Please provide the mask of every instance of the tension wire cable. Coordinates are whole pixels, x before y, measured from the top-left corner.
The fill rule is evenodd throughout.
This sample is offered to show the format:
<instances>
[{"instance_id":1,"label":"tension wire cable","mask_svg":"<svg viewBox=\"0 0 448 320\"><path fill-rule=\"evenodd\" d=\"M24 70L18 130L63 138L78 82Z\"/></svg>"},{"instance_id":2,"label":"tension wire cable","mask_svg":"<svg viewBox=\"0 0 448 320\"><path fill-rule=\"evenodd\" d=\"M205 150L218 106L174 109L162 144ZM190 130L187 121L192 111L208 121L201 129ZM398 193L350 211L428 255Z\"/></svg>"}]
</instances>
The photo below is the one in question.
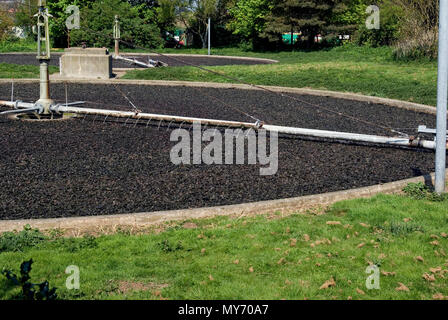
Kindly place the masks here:
<instances>
[{"instance_id":1,"label":"tension wire cable","mask_svg":"<svg viewBox=\"0 0 448 320\"><path fill-rule=\"evenodd\" d=\"M68 106L68 88L67 83L68 82L64 81L65 89L65 93L66 107Z\"/></svg>"},{"instance_id":2,"label":"tension wire cable","mask_svg":"<svg viewBox=\"0 0 448 320\"><path fill-rule=\"evenodd\" d=\"M113 84L113 87L128 101L133 108L136 115L142 112L141 111L141 110L136 107L135 105L126 95L116 84Z\"/></svg>"},{"instance_id":3,"label":"tension wire cable","mask_svg":"<svg viewBox=\"0 0 448 320\"><path fill-rule=\"evenodd\" d=\"M250 118L256 121L256 123L265 123L259 119L240 109L230 104L225 102L218 98L210 95L205 94L196 88L193 88L201 94L212 98L218 101L228 107L233 109ZM172 58L169 57L157 52L153 52L161 56L176 60L182 64L191 65L198 68L208 71L210 70L203 68L200 66L192 64L180 59ZM85 31L87 31L95 33L99 35L108 37L115 40L114 38L102 32L96 31L91 29L84 26L80 28L87 30ZM149 50L151 51L152 49L147 48L139 46L124 40L120 39L119 41L132 47L138 48L144 50ZM180 82L180 79L176 79L179 80Z\"/></svg>"},{"instance_id":4,"label":"tension wire cable","mask_svg":"<svg viewBox=\"0 0 448 320\"><path fill-rule=\"evenodd\" d=\"M196 64L188 62L187 61L160 53L152 49L136 45L136 44L120 39L119 41L129 46L144 50L148 50L162 57L180 62L180 63L194 67L203 71L223 77L233 81L236 81L242 84L274 94L289 98L297 102L303 103L326 111L358 122L384 129L385 130L408 137L408 134L398 131L393 128L383 125L375 123L336 111L318 104L313 103L303 100L291 95L275 91L260 85L253 84L232 76L230 76L224 73L212 70ZM211 97L227 106L231 107L249 117L260 123L260 120L237 108L215 97L201 93L202 94ZM141 112L123 92L114 84L114 86L132 106L137 114ZM111 38L109 35L84 27L81 28Z\"/></svg>"},{"instance_id":5,"label":"tension wire cable","mask_svg":"<svg viewBox=\"0 0 448 320\"><path fill-rule=\"evenodd\" d=\"M199 69L207 72L213 74L226 78L230 80L239 82L239 83L277 95L289 98L297 102L303 103L326 111L337 115L343 117L362 123L379 128L383 129L396 134L407 137L409 136L408 134L395 130L391 127L384 125L372 122L349 115L345 114L341 112L332 110L321 105L309 102L288 94L282 92L278 92L265 87L260 85L253 84L232 76L230 76L224 73L212 70L196 64L188 62L187 61L160 53L152 49L139 46L133 43L120 39L120 41L129 46L144 50L148 50L162 57L176 61Z\"/></svg>"},{"instance_id":6,"label":"tension wire cable","mask_svg":"<svg viewBox=\"0 0 448 320\"><path fill-rule=\"evenodd\" d=\"M11 89L11 102L14 102L14 78L12 78Z\"/></svg>"}]
</instances>

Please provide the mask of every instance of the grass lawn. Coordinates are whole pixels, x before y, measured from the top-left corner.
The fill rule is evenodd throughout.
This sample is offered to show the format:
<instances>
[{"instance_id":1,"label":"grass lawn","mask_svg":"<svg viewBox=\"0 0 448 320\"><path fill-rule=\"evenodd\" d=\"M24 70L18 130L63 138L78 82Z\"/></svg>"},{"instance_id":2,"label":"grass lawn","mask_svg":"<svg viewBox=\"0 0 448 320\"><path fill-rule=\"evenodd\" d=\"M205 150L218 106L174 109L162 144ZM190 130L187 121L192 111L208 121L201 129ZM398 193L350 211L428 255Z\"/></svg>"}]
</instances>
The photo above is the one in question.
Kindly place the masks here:
<instances>
[{"instance_id":1,"label":"grass lawn","mask_svg":"<svg viewBox=\"0 0 448 320\"><path fill-rule=\"evenodd\" d=\"M207 67L212 70L217 71L253 84L320 89L336 91L361 93L367 95L391 98L431 105L436 105L437 63L424 61L398 62L392 59L392 49L387 47L377 48L350 46L345 46L326 50L307 52L302 51L292 52L247 52L236 48L218 49L213 49L212 54L217 55L241 56L265 58L278 60L279 64L246 66L242 65ZM219 82L236 82L190 66L171 68L159 68L130 71L122 79L173 80ZM19 68L14 65L0 64L0 78L38 78L38 67L27 67ZM207 50L199 49L161 49L157 52L166 53L206 54ZM128 50L122 52L141 52L141 50ZM4 52L15 51L6 47Z\"/></svg>"},{"instance_id":2,"label":"grass lawn","mask_svg":"<svg viewBox=\"0 0 448 320\"><path fill-rule=\"evenodd\" d=\"M213 54L220 55L251 56L279 60L278 64L268 65L236 66L220 66L207 68L241 79L246 82L257 84L291 87L305 87L337 91L361 93L367 95L391 98L432 105L436 104L437 63L433 62L397 62L392 59L392 48L377 48L346 46L328 50L308 52L300 51L296 52L262 53L246 52L236 49L213 50ZM191 81L235 82L190 66L176 68L162 68L141 70L128 72L124 79L184 80ZM197 50L193 53L207 53L203 50ZM190 53L190 51L180 50L176 51Z\"/></svg>"},{"instance_id":3,"label":"grass lawn","mask_svg":"<svg viewBox=\"0 0 448 320\"><path fill-rule=\"evenodd\" d=\"M39 78L39 66L25 65L18 65L14 64L0 63L0 78L16 79L23 78ZM49 70L50 74L58 72L59 68L53 66L49 66Z\"/></svg>"},{"instance_id":4,"label":"grass lawn","mask_svg":"<svg viewBox=\"0 0 448 320\"><path fill-rule=\"evenodd\" d=\"M15 251L17 244L9 247L4 238L0 242L0 266L17 271L21 262L31 258L35 261L31 275L34 282L46 280L58 288L59 298L72 299L325 299L428 299L448 296L448 237L448 200L436 202L417 200L404 196L379 195L370 199L362 199L337 203L325 212L311 212L282 217L279 213L254 217L226 218L192 221L188 229L184 223L176 222L137 235L121 232L114 235L65 239L57 236L33 245L24 245L21 251ZM63 270L70 265L76 265L80 267L81 290L68 291L65 287L66 275ZM367 290L366 285L366 267L374 263L380 267L380 290ZM0 298L13 298L17 291L8 286L5 277L0 277ZM330 284L329 288L321 288L325 283Z\"/></svg>"},{"instance_id":5,"label":"grass lawn","mask_svg":"<svg viewBox=\"0 0 448 320\"><path fill-rule=\"evenodd\" d=\"M14 41L10 41L2 40L4 41L0 41L0 53L19 52L37 52L37 46L36 42L27 41L23 40Z\"/></svg>"},{"instance_id":6,"label":"grass lawn","mask_svg":"<svg viewBox=\"0 0 448 320\"><path fill-rule=\"evenodd\" d=\"M37 51L37 45L36 41L24 40L20 40L12 41L2 40L4 41L0 41L0 53L22 52L27 53L36 53ZM57 48L52 48L51 51L54 52L59 52L63 51L63 49Z\"/></svg>"}]
</instances>

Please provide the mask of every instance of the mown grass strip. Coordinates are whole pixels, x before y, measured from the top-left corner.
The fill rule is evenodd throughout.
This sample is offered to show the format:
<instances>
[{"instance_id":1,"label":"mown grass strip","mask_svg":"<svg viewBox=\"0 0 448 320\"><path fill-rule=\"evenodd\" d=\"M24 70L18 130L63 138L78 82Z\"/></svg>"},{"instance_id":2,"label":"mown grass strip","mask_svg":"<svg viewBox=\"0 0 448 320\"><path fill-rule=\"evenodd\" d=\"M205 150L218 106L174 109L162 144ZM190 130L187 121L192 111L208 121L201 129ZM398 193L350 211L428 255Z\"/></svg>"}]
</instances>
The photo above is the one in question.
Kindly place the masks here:
<instances>
[{"instance_id":1,"label":"mown grass strip","mask_svg":"<svg viewBox=\"0 0 448 320\"><path fill-rule=\"evenodd\" d=\"M4 63L0 63L0 78L16 79L31 78L39 78L39 66L25 65L10 64ZM49 66L49 70L50 74L58 72L59 68L53 66Z\"/></svg>"},{"instance_id":2,"label":"mown grass strip","mask_svg":"<svg viewBox=\"0 0 448 320\"><path fill-rule=\"evenodd\" d=\"M324 51L304 52L259 53L249 53L226 50L222 50L221 54L231 53L238 55L275 59L280 63L271 65L254 65L246 66L242 65L207 67L211 69L253 84L318 89L347 92L397 99L431 105L436 105L436 90L437 68L435 63L427 62L396 62L391 59L391 48L372 48L347 46ZM236 82L215 74L209 73L190 66L174 68L163 68L129 71L123 79L170 80L217 82Z\"/></svg>"},{"instance_id":3,"label":"mown grass strip","mask_svg":"<svg viewBox=\"0 0 448 320\"><path fill-rule=\"evenodd\" d=\"M60 298L91 299L280 299L428 299L448 295L448 283L444 277L448 276L448 231L447 200L435 202L398 196L379 195L373 198L339 202L324 214L312 212L284 217L276 214L255 217L225 218L192 221L188 224L173 223L144 234L130 235L125 232L96 238L64 239L56 238L36 244L21 251L5 251L0 254L0 266L16 270L21 262L31 258L35 261L32 277L37 281L48 279L51 285L58 287ZM81 269L81 290L73 291L65 290L65 267L76 264ZM371 264L379 265L381 290L368 290L365 285L367 276L365 269ZM14 296L14 292L8 290L4 279L0 279L0 297L6 299ZM333 279L335 284L325 289L320 289L324 283ZM398 291L399 283L404 284L410 291ZM434 280L425 278L425 274L434 275Z\"/></svg>"}]
</instances>

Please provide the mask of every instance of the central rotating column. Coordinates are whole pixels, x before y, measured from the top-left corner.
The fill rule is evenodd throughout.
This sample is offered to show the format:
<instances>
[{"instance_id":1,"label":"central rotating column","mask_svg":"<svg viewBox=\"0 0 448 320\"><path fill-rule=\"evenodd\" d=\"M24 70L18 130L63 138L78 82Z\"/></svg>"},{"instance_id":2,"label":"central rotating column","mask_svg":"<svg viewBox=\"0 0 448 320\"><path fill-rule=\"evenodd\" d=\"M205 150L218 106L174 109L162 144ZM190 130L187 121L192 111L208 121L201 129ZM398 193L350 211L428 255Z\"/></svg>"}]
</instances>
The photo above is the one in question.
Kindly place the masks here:
<instances>
[{"instance_id":1,"label":"central rotating column","mask_svg":"<svg viewBox=\"0 0 448 320\"><path fill-rule=\"evenodd\" d=\"M44 5L44 0L39 0L38 7L38 13L34 16L37 16L37 48L38 46L37 58L40 64L40 97L36 104L42 107L42 114L49 114L51 105L55 103L50 97L49 71L50 53L50 48L49 29L48 18L52 16L48 13L48 9Z\"/></svg>"}]
</instances>

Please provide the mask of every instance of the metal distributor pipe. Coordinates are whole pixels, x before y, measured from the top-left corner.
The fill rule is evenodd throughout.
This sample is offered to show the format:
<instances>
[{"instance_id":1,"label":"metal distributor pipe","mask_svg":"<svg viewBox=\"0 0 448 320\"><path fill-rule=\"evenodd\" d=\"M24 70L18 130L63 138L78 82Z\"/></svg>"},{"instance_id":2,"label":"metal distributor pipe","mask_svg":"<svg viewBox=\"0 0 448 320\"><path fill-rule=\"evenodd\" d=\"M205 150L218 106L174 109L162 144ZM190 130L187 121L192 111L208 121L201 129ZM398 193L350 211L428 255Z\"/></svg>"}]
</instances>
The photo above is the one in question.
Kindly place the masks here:
<instances>
[{"instance_id":1,"label":"metal distributor pipe","mask_svg":"<svg viewBox=\"0 0 448 320\"><path fill-rule=\"evenodd\" d=\"M139 61L135 59L126 58L118 55L115 55L113 58L117 60L121 60L138 65L142 66L143 67L150 68L154 68L155 66L149 63L147 64Z\"/></svg>"},{"instance_id":2,"label":"metal distributor pipe","mask_svg":"<svg viewBox=\"0 0 448 320\"><path fill-rule=\"evenodd\" d=\"M44 109L45 108L41 105L36 103L27 103L20 101L10 102L12 101L0 101L0 105L8 106L13 108L13 110L5 110L7 111L0 112L0 115L7 115L20 114L35 113L39 114L43 113Z\"/></svg>"},{"instance_id":3,"label":"metal distributor pipe","mask_svg":"<svg viewBox=\"0 0 448 320\"><path fill-rule=\"evenodd\" d=\"M282 126L268 125L257 122L254 123L222 120L187 117L145 113L140 113L100 109L82 108L60 105L51 107L51 111L58 113L63 112L79 114L95 115L125 118L166 121L182 123L193 123L197 122L213 126L240 128L251 128L257 130L262 128L266 130L286 134L324 138L380 144L405 147L416 147L434 150L436 145L434 141L397 137L389 137L361 134L331 131L290 127Z\"/></svg>"},{"instance_id":4,"label":"metal distributor pipe","mask_svg":"<svg viewBox=\"0 0 448 320\"><path fill-rule=\"evenodd\" d=\"M270 125L264 125L263 128L269 131L276 131L280 133L296 135L307 136L322 138L327 138L339 140L343 140L381 144L397 146L414 147L419 147L427 149L435 149L435 142L421 139L414 139L399 137L390 137L371 135L361 134L342 132L321 130L289 127Z\"/></svg>"},{"instance_id":5,"label":"metal distributor pipe","mask_svg":"<svg viewBox=\"0 0 448 320\"><path fill-rule=\"evenodd\" d=\"M166 121L183 123L193 123L198 122L214 126L245 128L257 128L258 124L256 123L242 122L222 120L208 119L190 117L186 117L166 115L146 113L139 113L124 111L119 111L102 109L84 108L66 106L65 105L57 105L50 108L51 112L62 113L69 113L93 115L105 116L123 118Z\"/></svg>"},{"instance_id":6,"label":"metal distributor pipe","mask_svg":"<svg viewBox=\"0 0 448 320\"><path fill-rule=\"evenodd\" d=\"M90 115L95 115L122 118L130 118L140 120L153 120L174 122L181 123L193 123L197 122L213 126L240 128L251 128L255 130L262 128L268 131L274 131L279 133L330 139L352 141L406 147L416 147L434 150L436 147L436 142L434 141L401 137L391 137L353 133L291 127L263 124L259 122L254 123L200 118L167 115L146 113L140 113L102 109L73 107L73 105L82 104L85 102L75 102L71 103L54 105L50 107L50 112L59 113L70 113ZM34 107L36 104L31 103L4 101L0 101L0 105L24 109Z\"/></svg>"},{"instance_id":7,"label":"metal distributor pipe","mask_svg":"<svg viewBox=\"0 0 448 320\"><path fill-rule=\"evenodd\" d=\"M10 107L16 109L26 109L31 108L35 106L39 106L39 104L37 103L30 103L19 101L4 101L0 100L0 105ZM75 102L63 103L64 106L70 106L83 104L86 102L82 101L79 101ZM54 105L49 109L51 112L51 109L60 105L62 105L60 104L58 105Z\"/></svg>"},{"instance_id":8,"label":"metal distributor pipe","mask_svg":"<svg viewBox=\"0 0 448 320\"><path fill-rule=\"evenodd\" d=\"M36 107L27 108L23 109L7 110L7 111L0 112L0 115L6 115L17 114L36 113L40 114L43 110L44 109L40 106L36 106Z\"/></svg>"},{"instance_id":9,"label":"metal distributor pipe","mask_svg":"<svg viewBox=\"0 0 448 320\"><path fill-rule=\"evenodd\" d=\"M4 101L0 100L0 105L10 107L16 109L22 109L31 108L35 106L35 103L30 103L19 101Z\"/></svg>"}]
</instances>

